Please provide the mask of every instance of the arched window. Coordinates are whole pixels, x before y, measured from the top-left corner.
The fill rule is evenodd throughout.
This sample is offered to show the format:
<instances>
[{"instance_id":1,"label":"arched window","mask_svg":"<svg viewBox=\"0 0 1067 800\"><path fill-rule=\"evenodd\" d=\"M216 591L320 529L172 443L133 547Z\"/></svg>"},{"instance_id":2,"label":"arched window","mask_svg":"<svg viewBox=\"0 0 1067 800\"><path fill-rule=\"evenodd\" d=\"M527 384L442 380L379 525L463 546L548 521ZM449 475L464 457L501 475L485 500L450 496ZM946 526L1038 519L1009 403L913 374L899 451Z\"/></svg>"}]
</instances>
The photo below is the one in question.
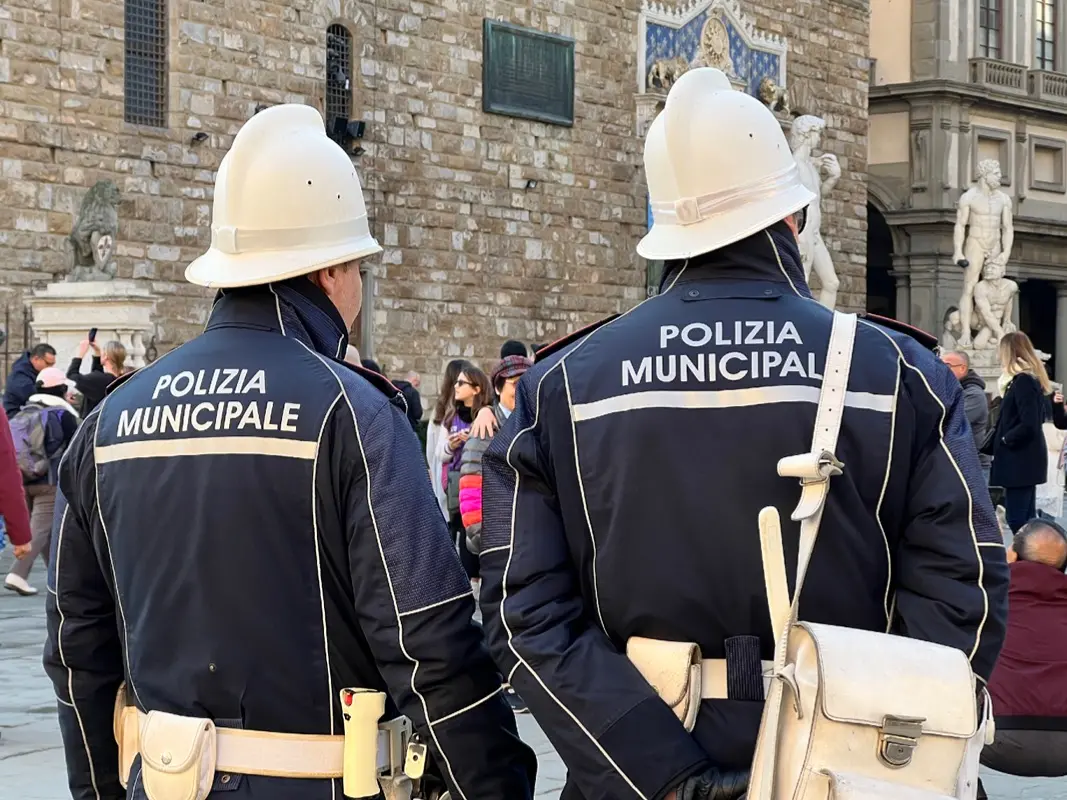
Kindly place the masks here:
<instances>
[{"instance_id":1,"label":"arched window","mask_svg":"<svg viewBox=\"0 0 1067 800\"><path fill-rule=\"evenodd\" d=\"M168 81L167 68L167 0L125 0L124 7L125 28L124 33L124 117L126 122L160 128L166 127Z\"/></svg>"},{"instance_id":2,"label":"arched window","mask_svg":"<svg viewBox=\"0 0 1067 800\"><path fill-rule=\"evenodd\" d=\"M352 94L351 88L353 55L351 34L345 26L333 23L327 30L326 82L325 99L325 121L328 135L336 141L341 142L346 136L347 123L351 118Z\"/></svg>"}]
</instances>

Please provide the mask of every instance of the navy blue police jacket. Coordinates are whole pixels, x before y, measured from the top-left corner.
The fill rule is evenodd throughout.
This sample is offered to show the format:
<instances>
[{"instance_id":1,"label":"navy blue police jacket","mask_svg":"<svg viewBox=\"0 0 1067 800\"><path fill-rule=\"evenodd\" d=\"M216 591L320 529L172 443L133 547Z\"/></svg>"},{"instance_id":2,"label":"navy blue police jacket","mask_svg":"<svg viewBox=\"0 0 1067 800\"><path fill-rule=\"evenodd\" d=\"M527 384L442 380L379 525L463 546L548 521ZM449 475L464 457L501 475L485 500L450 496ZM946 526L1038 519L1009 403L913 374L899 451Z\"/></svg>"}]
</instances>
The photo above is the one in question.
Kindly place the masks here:
<instances>
[{"instance_id":1,"label":"navy blue police jacket","mask_svg":"<svg viewBox=\"0 0 1067 800\"><path fill-rule=\"evenodd\" d=\"M429 745L455 799L531 798L536 758L517 736L514 718L501 692L502 680L474 624L472 591L440 515L400 393L383 378L334 360L347 346L346 328L332 305L311 282L303 278L268 287L227 291L216 301L205 333L122 381L86 420L63 461L60 479L62 494L53 545L45 667L55 687L74 800L113 800L127 796L119 783L112 720L116 691L124 679L138 708L214 719L219 727L305 734L342 734L339 693L344 687L367 687L389 693L386 717L406 714ZM218 774L212 795L277 800L342 798L341 781ZM136 763L130 777L131 798L143 797Z\"/></svg>"},{"instance_id":2,"label":"navy blue police jacket","mask_svg":"<svg viewBox=\"0 0 1067 800\"><path fill-rule=\"evenodd\" d=\"M630 311L538 354L537 364L519 381L515 410L483 457L482 610L491 651L570 769L563 799L662 798L684 778L710 766L743 770L750 766L763 703L759 698L704 701L691 736L625 657L626 640L634 636L698 643L705 658L728 658L727 639L757 637L761 658L772 660L774 644L765 592L757 520L761 507L776 506L783 520L788 575L795 576L799 528L788 520L801 495L798 481L777 476L778 459L809 451L833 313L810 298L792 235L781 225L670 273L669 288ZM987 680L1002 643L1006 623L1007 577L1005 554L964 411L960 386L932 352L910 336L861 320L857 335L837 456L846 466L833 480L798 613L803 620L901 634L959 648L969 655L978 678Z\"/></svg>"}]
</instances>

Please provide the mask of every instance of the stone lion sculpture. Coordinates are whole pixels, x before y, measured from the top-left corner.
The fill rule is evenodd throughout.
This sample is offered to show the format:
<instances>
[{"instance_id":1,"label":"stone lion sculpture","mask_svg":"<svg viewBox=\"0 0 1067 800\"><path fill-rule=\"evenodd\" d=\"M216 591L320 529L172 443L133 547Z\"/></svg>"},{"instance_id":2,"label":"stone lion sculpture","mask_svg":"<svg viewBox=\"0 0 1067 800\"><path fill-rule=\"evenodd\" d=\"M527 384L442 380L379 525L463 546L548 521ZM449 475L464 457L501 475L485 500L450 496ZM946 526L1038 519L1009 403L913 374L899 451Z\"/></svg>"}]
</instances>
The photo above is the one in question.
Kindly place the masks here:
<instances>
[{"instance_id":1,"label":"stone lion sculpture","mask_svg":"<svg viewBox=\"0 0 1067 800\"><path fill-rule=\"evenodd\" d=\"M88 192L83 200L69 240L72 244L74 257L72 269L66 280L75 282L114 279L118 269L113 257L118 230L118 205L120 197L116 185L111 181L102 180L97 182Z\"/></svg>"},{"instance_id":2,"label":"stone lion sculpture","mask_svg":"<svg viewBox=\"0 0 1067 800\"><path fill-rule=\"evenodd\" d=\"M772 112L783 112L787 114L791 113L789 93L787 89L778 85L770 76L764 76L758 86L758 97Z\"/></svg>"},{"instance_id":3,"label":"stone lion sculpture","mask_svg":"<svg viewBox=\"0 0 1067 800\"><path fill-rule=\"evenodd\" d=\"M689 69L689 65L684 57L675 57L668 59L662 59L653 63L647 77L647 88L652 89L659 89L665 93L669 91L674 82Z\"/></svg>"}]
</instances>

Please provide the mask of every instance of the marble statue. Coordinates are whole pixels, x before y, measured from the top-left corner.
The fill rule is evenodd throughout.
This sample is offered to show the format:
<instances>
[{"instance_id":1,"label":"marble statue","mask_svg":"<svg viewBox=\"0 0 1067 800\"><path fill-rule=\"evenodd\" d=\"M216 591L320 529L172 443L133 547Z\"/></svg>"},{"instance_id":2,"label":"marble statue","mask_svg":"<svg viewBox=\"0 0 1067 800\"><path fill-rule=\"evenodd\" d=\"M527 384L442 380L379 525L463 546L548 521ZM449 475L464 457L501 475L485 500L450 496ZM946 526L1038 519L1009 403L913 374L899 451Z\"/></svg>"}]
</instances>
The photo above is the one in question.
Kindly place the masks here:
<instances>
[{"instance_id":1,"label":"marble statue","mask_svg":"<svg viewBox=\"0 0 1067 800\"><path fill-rule=\"evenodd\" d=\"M803 184L818 196L808 208L805 226L799 237L799 244L806 280L813 270L818 277L821 285L819 302L831 309L835 306L839 282L830 254L821 234L821 198L829 194L841 176L841 169L836 157L830 153L823 153L816 157L813 153L819 146L825 126L824 119L804 114L793 121L791 131L791 146ZM823 181L822 174L824 170L827 177Z\"/></svg>"},{"instance_id":2,"label":"marble statue","mask_svg":"<svg viewBox=\"0 0 1067 800\"><path fill-rule=\"evenodd\" d=\"M73 248L73 267L66 280L72 282L99 281L114 280L118 267L114 260L115 246L118 230L118 214L119 192L113 181L98 181L86 194L69 238Z\"/></svg>"},{"instance_id":3,"label":"marble statue","mask_svg":"<svg viewBox=\"0 0 1067 800\"><path fill-rule=\"evenodd\" d=\"M975 285L973 292L974 309L977 318L975 328L979 331L973 340L973 348L978 349L992 349L997 347L1002 336L1015 331L1016 327L1011 320L1014 300L1019 291L1018 283L1005 277L1006 266L997 258L987 256L982 273L982 280Z\"/></svg>"},{"instance_id":4,"label":"marble statue","mask_svg":"<svg viewBox=\"0 0 1067 800\"><path fill-rule=\"evenodd\" d=\"M761 80L758 87L758 97L772 112L781 112L787 115L791 113L789 95L788 90L780 86L769 76L765 76Z\"/></svg>"},{"instance_id":5,"label":"marble statue","mask_svg":"<svg viewBox=\"0 0 1067 800\"><path fill-rule=\"evenodd\" d=\"M946 351L953 351L957 349L958 341L960 337L960 314L957 306L951 306L946 313L943 322L943 330L940 343L942 349Z\"/></svg>"},{"instance_id":6,"label":"marble statue","mask_svg":"<svg viewBox=\"0 0 1067 800\"><path fill-rule=\"evenodd\" d=\"M650 90L658 90L667 94L678 78L688 70L689 66L688 61L682 56L658 60L651 65L647 79L646 88Z\"/></svg>"},{"instance_id":7,"label":"marble statue","mask_svg":"<svg viewBox=\"0 0 1067 800\"><path fill-rule=\"evenodd\" d=\"M988 259L1005 268L1010 255L1014 239L1012 204L1010 197L1001 190L1001 169L997 160L985 159L977 165L979 182L964 192L959 201L954 233L954 261L964 269L964 286L960 301L961 335L959 346L966 347L971 345L971 331L978 326L974 325L975 289Z\"/></svg>"}]
</instances>

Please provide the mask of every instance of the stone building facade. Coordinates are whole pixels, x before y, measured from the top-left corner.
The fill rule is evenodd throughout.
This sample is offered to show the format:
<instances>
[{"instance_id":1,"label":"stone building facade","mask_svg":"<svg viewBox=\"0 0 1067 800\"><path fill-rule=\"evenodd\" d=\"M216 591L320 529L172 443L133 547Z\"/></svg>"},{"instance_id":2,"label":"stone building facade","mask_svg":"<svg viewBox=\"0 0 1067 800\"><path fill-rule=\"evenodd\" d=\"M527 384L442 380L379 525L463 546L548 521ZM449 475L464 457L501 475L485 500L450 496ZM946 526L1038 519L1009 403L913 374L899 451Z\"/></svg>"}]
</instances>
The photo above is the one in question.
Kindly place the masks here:
<instances>
[{"instance_id":1,"label":"stone building facade","mask_svg":"<svg viewBox=\"0 0 1067 800\"><path fill-rule=\"evenodd\" d=\"M210 296L183 281L183 269L209 242L213 175L237 130L262 104L303 101L326 111L330 126L338 116L365 123L352 147L367 193L372 229L386 251L366 264L365 311L354 337L364 354L376 356L391 374L414 368L426 376L424 390L431 394L445 359L465 355L489 367L503 338L539 343L636 303L646 294L646 267L633 251L647 224L638 111L645 16L638 0L574 2L295 0L290 2L203 0L7 0L0 9L0 294L12 313L8 331L12 356L24 345L19 320L29 290L64 275L70 264L69 234L82 197L97 180L113 180L119 192L118 278L140 281L159 295L156 344L160 353L198 333L208 314ZM828 204L828 239L843 279L842 305L861 307L864 291L867 13L864 0L798 1L786 12L771 0L730 3L731 19L782 39L788 54L784 83L803 78L828 129L825 146L841 159L843 177ZM482 111L483 21L488 17L574 40L574 122L572 127Z\"/></svg>"},{"instance_id":2,"label":"stone building facade","mask_svg":"<svg viewBox=\"0 0 1067 800\"><path fill-rule=\"evenodd\" d=\"M941 334L947 313L960 302L963 271L952 260L956 205L962 193L977 180L977 162L988 158L1000 162L1002 190L1011 197L1014 211L1014 245L1007 266L1008 275L1021 285L1015 308L1016 324L1030 335L1037 348L1053 356L1049 365L1059 381L1067 381L1067 32L1063 27L1067 6L1066 0L872 0L869 210L870 303L928 331Z\"/></svg>"}]
</instances>

